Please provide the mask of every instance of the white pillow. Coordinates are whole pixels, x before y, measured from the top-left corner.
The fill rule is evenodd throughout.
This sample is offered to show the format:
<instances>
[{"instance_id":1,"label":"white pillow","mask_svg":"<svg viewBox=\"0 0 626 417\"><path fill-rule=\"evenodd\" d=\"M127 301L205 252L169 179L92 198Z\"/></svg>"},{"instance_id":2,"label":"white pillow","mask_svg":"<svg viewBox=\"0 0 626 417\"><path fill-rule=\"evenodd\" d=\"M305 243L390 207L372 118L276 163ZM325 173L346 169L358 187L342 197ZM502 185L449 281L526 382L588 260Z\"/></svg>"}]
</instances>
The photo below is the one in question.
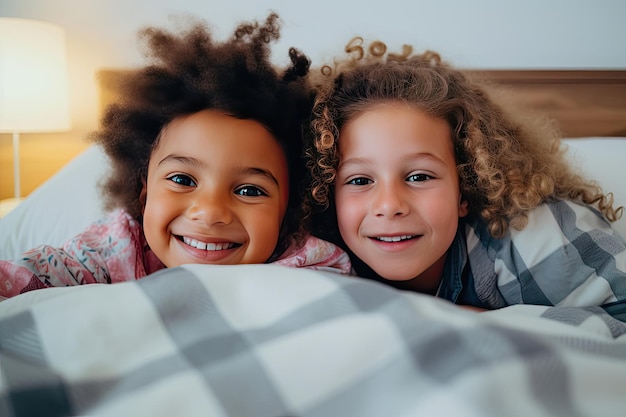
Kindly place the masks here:
<instances>
[{"instance_id":1,"label":"white pillow","mask_svg":"<svg viewBox=\"0 0 626 417\"><path fill-rule=\"evenodd\" d=\"M104 214L97 184L109 168L108 159L98 146L92 146L78 156L26 198L24 202L0 220L0 259L16 259L25 251L41 244L47 244L58 246L81 231ZM572 156L571 162L582 169L591 178L596 179L606 192L613 191L617 205L626 205L626 187L622 181L626 176L626 165L623 160L626 156L626 138L582 138L564 140L570 148ZM613 226L626 238L626 215Z\"/></svg>"},{"instance_id":2,"label":"white pillow","mask_svg":"<svg viewBox=\"0 0 626 417\"><path fill-rule=\"evenodd\" d=\"M81 231L104 214L97 183L109 169L107 156L96 146L90 146L34 191L19 205L0 220L0 259L16 259L24 252L41 244L47 244L58 246Z\"/></svg>"},{"instance_id":3,"label":"white pillow","mask_svg":"<svg viewBox=\"0 0 626 417\"><path fill-rule=\"evenodd\" d=\"M565 144L569 147L568 154L572 154L570 163L580 168L589 178L597 181L605 193L613 192L615 200L615 207L626 206L626 184L624 180L626 176L626 138L577 138L575 139L564 139ZM626 211L622 218L611 225L623 236L626 237Z\"/></svg>"}]
</instances>

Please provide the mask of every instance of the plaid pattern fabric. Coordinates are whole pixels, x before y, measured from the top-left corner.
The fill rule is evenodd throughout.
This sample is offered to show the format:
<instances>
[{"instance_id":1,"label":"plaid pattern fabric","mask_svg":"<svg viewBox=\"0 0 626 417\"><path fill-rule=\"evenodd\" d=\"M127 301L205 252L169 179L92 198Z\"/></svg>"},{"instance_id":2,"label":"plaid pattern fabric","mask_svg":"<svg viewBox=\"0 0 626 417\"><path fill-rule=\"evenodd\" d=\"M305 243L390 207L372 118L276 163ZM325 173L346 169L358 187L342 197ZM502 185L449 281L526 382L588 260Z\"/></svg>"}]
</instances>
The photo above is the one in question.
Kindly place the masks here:
<instances>
[{"instance_id":1,"label":"plaid pattern fabric","mask_svg":"<svg viewBox=\"0 0 626 417\"><path fill-rule=\"evenodd\" d=\"M520 305L483 313L469 311L437 298L397 290L372 281L327 272L270 265L245 265L229 266L191 265L162 270L139 281L37 290L0 302L0 416L218 416L249 417L277 416L364 417L429 415L434 416L623 416L626 409L624 378L626 374L626 324L616 320L597 307L575 308Z\"/></svg>"},{"instance_id":2,"label":"plaid pattern fabric","mask_svg":"<svg viewBox=\"0 0 626 417\"><path fill-rule=\"evenodd\" d=\"M520 231L511 229L503 239L495 239L490 236L484 225L479 223L466 227L466 251L476 294L487 307L496 308L519 303L561 306L583 306L600 305L626 299L626 242L597 211L590 207L573 202L559 200L539 206L530 212L527 226ZM460 276L461 269L457 268L450 279ZM463 262L457 261L462 269Z\"/></svg>"}]
</instances>

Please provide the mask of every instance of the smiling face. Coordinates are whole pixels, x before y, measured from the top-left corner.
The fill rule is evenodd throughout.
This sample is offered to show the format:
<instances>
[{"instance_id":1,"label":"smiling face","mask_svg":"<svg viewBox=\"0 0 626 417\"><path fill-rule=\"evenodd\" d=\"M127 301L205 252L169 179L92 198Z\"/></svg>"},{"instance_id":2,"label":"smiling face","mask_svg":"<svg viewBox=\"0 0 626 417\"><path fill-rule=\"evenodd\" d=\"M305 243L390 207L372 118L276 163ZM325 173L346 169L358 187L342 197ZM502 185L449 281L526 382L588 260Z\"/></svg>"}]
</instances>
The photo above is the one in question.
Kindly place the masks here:
<instances>
[{"instance_id":1,"label":"smiling face","mask_svg":"<svg viewBox=\"0 0 626 417\"><path fill-rule=\"evenodd\" d=\"M288 202L288 170L284 153L275 138L257 121L238 119L216 111L207 110L173 120L165 129L149 160L143 223L145 236L148 244L158 258L169 268L187 263L224 264L263 263L269 258L277 245L280 228Z\"/></svg>"},{"instance_id":2,"label":"smiling face","mask_svg":"<svg viewBox=\"0 0 626 417\"><path fill-rule=\"evenodd\" d=\"M388 103L375 106L344 125L340 132L339 148L340 160L335 185L335 198L339 228L342 238L353 253L383 278L394 281L411 281L405 283L407 287L422 292L435 293L439 284L447 251L455 237L459 217L467 216L467 203L461 200L457 170L449 126L444 120L428 115L405 104Z\"/></svg>"}]
</instances>

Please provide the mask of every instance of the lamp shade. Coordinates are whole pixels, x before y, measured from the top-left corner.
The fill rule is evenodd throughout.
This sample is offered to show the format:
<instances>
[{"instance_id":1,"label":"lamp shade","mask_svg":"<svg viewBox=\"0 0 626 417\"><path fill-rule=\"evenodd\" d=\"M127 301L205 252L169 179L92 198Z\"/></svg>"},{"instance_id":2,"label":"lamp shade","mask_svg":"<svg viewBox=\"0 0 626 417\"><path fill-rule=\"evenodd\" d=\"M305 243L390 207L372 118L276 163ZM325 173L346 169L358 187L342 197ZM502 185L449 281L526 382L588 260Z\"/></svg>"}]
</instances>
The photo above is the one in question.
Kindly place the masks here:
<instances>
[{"instance_id":1,"label":"lamp shade","mask_svg":"<svg viewBox=\"0 0 626 417\"><path fill-rule=\"evenodd\" d=\"M59 26L45 22L14 18L0 18L0 132L8 133L25 132L45 132L69 130L71 125L69 112L68 81L64 30Z\"/></svg>"}]
</instances>

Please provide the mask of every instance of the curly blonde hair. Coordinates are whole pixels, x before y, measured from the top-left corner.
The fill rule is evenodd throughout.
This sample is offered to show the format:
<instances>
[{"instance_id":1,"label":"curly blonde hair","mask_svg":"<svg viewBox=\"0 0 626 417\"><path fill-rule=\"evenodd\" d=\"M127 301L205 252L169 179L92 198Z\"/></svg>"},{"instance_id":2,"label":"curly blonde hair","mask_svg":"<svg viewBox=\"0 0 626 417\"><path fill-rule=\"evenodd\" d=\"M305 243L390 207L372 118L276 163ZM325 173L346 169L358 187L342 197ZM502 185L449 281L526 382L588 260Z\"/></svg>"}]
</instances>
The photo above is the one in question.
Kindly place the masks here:
<instances>
[{"instance_id":1,"label":"curly blonde hair","mask_svg":"<svg viewBox=\"0 0 626 417\"><path fill-rule=\"evenodd\" d=\"M309 197L313 199L311 211L328 209L332 205L333 186L340 157L338 149L341 130L344 124L382 102L401 102L448 122L451 129L462 195L469 203L469 219L482 218L492 236L498 238L505 234L509 226L518 229L525 227L529 210L551 199L557 198L575 200L597 207L609 221L615 221L622 215L623 207L613 209L613 194L605 195L597 184L576 174L563 155L565 148L560 145L560 133L550 120L534 115L524 116L519 109L505 106L491 84L484 80L473 79L466 73L441 60L440 54L430 51L415 55L411 46L405 45L401 54L388 53L385 43L375 41L366 49L362 38L356 37L348 45L345 50L352 56L322 68L317 83L317 96L311 120L311 135L306 153L311 177Z\"/></svg>"}]
</instances>

